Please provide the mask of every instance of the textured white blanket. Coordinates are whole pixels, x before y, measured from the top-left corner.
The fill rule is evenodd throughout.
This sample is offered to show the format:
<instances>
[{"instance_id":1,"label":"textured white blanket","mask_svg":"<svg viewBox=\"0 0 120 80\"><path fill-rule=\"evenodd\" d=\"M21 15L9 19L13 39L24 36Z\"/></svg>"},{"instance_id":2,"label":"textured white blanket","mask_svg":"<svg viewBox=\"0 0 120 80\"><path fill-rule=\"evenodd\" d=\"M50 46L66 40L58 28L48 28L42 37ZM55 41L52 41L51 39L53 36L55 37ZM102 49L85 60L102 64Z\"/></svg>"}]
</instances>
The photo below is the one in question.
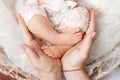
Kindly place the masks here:
<instances>
[{"instance_id":1,"label":"textured white blanket","mask_svg":"<svg viewBox=\"0 0 120 80\"><path fill-rule=\"evenodd\" d=\"M91 53L90 59L86 67L86 69L89 73L92 76L96 79L98 79L108 73L120 64L120 36L119 38L120 32L120 9L119 11L120 5L120 0L80 0L79 4L82 6L91 7L94 9L95 9L97 17L96 30L97 34L96 39L92 48ZM5 0L0 0L0 6L1 4L0 11L0 44L3 48L5 51L5 52L9 58L16 66L20 67L23 71L37 75L37 73L35 69L33 69L33 68L29 62L24 52L20 49L19 45L22 43L22 39L19 26L16 20L15 15L16 11L15 10L15 2L17 1L17 5L16 6L18 11L24 4L24 2L25 0L9 0L11 1ZM2 60L0 60L0 64L1 63L5 65L7 63L2 62Z\"/></svg>"}]
</instances>

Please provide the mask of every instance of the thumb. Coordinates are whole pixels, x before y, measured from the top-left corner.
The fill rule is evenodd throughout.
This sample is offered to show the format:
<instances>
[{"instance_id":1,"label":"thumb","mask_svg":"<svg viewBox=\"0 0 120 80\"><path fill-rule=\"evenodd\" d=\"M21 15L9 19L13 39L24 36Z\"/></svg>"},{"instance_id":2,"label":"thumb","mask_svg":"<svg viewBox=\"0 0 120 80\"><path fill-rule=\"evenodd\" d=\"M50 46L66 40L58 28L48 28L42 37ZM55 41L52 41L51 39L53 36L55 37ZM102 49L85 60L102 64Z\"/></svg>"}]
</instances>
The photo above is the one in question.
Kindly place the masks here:
<instances>
[{"instance_id":1,"label":"thumb","mask_svg":"<svg viewBox=\"0 0 120 80\"><path fill-rule=\"evenodd\" d=\"M33 39L33 37L31 33L29 32L28 28L21 15L19 14L17 14L17 18L20 25L20 27L23 39L25 43L27 43L32 40L30 39Z\"/></svg>"},{"instance_id":2,"label":"thumb","mask_svg":"<svg viewBox=\"0 0 120 80\"><path fill-rule=\"evenodd\" d=\"M87 35L95 31L95 25L96 21L95 18L96 20L95 11L93 9L89 9L90 17L90 21L88 29L86 33Z\"/></svg>"},{"instance_id":3,"label":"thumb","mask_svg":"<svg viewBox=\"0 0 120 80\"><path fill-rule=\"evenodd\" d=\"M37 62L37 60L39 57L35 51L34 52L34 48L33 50L29 45L25 44L24 44L21 46L22 48L25 52L28 58L32 64L36 62Z\"/></svg>"},{"instance_id":4,"label":"thumb","mask_svg":"<svg viewBox=\"0 0 120 80\"><path fill-rule=\"evenodd\" d=\"M83 54L87 56L88 54L89 56L89 52L91 48L94 38L96 34L95 32L92 33L86 36L85 37L83 41L83 43L81 49Z\"/></svg>"}]
</instances>

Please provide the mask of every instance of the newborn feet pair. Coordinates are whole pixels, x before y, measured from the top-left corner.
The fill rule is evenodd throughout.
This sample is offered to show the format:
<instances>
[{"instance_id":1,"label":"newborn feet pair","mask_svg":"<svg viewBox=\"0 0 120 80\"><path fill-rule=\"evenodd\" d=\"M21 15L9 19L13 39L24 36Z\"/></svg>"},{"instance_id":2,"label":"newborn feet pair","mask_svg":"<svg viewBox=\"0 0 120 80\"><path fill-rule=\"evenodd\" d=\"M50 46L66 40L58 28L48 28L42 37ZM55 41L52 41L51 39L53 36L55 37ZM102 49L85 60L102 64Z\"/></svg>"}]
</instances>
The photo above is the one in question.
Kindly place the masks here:
<instances>
[{"instance_id":1,"label":"newborn feet pair","mask_svg":"<svg viewBox=\"0 0 120 80\"><path fill-rule=\"evenodd\" d=\"M67 49L61 46L43 46L41 47L44 53L48 56L55 58L61 58L65 51L67 51Z\"/></svg>"},{"instance_id":2,"label":"newborn feet pair","mask_svg":"<svg viewBox=\"0 0 120 80\"><path fill-rule=\"evenodd\" d=\"M81 29L78 29L72 30L71 27L69 31L68 28L65 32L65 33L60 34L57 38L60 40L58 42L62 44L63 44L65 45L60 45L46 46L42 46L41 48L46 55L51 57L54 58L61 58L64 53L75 44L80 41L81 41L83 37L83 32L79 30Z\"/></svg>"},{"instance_id":3,"label":"newborn feet pair","mask_svg":"<svg viewBox=\"0 0 120 80\"><path fill-rule=\"evenodd\" d=\"M59 46L55 45L57 46L54 45L52 46L42 46L41 48L46 55L51 57L54 58L61 58L64 53L74 45L63 46Z\"/></svg>"}]
</instances>

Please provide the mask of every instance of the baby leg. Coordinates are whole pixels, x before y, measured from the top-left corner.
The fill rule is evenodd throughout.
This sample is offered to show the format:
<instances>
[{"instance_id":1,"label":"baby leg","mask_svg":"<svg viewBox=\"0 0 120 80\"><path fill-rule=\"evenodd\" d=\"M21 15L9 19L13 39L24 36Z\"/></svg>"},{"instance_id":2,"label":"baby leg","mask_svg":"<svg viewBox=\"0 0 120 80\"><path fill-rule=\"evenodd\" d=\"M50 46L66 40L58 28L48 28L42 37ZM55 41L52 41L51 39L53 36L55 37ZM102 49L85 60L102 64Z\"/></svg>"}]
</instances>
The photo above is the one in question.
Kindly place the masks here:
<instances>
[{"instance_id":1,"label":"baby leg","mask_svg":"<svg viewBox=\"0 0 120 80\"><path fill-rule=\"evenodd\" d=\"M61 46L57 45L59 46L55 45L57 46L54 45L52 46L43 46L41 47L44 53L49 56L53 58L61 58L62 56L68 49L72 47L72 45L70 46Z\"/></svg>"},{"instance_id":2,"label":"baby leg","mask_svg":"<svg viewBox=\"0 0 120 80\"><path fill-rule=\"evenodd\" d=\"M27 5L22 9L21 14L27 25L30 31L31 32L39 38L52 42L53 37L55 37L58 33L53 29L53 25L51 23L48 19L44 10L44 9L36 5L31 5L29 4Z\"/></svg>"},{"instance_id":3,"label":"baby leg","mask_svg":"<svg viewBox=\"0 0 120 80\"><path fill-rule=\"evenodd\" d=\"M58 45L68 45L77 43L79 40L80 42L81 34L79 31L81 31L79 29L75 29L68 31L67 31L63 33L59 33L53 29L52 25L50 24L49 20L46 20L48 19L40 15L36 15L32 17L28 24L28 27L31 32L40 38L44 40L48 41L53 44Z\"/></svg>"},{"instance_id":4,"label":"baby leg","mask_svg":"<svg viewBox=\"0 0 120 80\"><path fill-rule=\"evenodd\" d=\"M61 23L61 27L65 26L63 30L61 31L64 32L71 32L69 31L75 28L80 28L81 30L80 29L79 34L81 34L81 37L79 37L79 41L81 41L83 37L82 36L84 35L84 31L86 30L89 19L88 15L89 15L85 9L80 7L76 7L78 8L75 8L71 10L67 13L66 13L65 17ZM47 55L52 57L55 58L60 58L68 49L72 47L72 45L70 46L43 46L42 48L45 54L47 54ZM63 36L66 37L68 36ZM70 40L71 42L71 39Z\"/></svg>"},{"instance_id":5,"label":"baby leg","mask_svg":"<svg viewBox=\"0 0 120 80\"><path fill-rule=\"evenodd\" d=\"M60 45L46 46L41 47L43 51L45 54L54 58L61 58L62 55L70 48L75 44L70 44L72 45L65 45L67 46L63 45L65 46ZM81 37L79 37L79 41L81 41L82 40L82 36L83 34L81 30L79 34L78 32L78 37L80 34ZM68 32L72 29L74 28L68 28L64 30L66 31L64 32ZM71 41L71 40L72 39L68 40ZM66 37L68 36L63 36Z\"/></svg>"},{"instance_id":6,"label":"baby leg","mask_svg":"<svg viewBox=\"0 0 120 80\"><path fill-rule=\"evenodd\" d=\"M80 36L79 34L79 30L77 29L71 30L70 32L62 33L58 33L58 32L54 30L53 26L50 21L49 21L47 17L44 16L46 15L41 14L42 10L37 8L33 8L36 6L33 7L32 5L28 5L27 8L28 9L23 10L23 13L22 14L25 21L28 25L29 30L34 34L40 38L44 40L46 40L52 43L53 44L61 45L62 43L62 45L65 44L73 44L79 41ZM71 38L71 42L70 40ZM29 19L26 19L27 18Z\"/></svg>"}]
</instances>

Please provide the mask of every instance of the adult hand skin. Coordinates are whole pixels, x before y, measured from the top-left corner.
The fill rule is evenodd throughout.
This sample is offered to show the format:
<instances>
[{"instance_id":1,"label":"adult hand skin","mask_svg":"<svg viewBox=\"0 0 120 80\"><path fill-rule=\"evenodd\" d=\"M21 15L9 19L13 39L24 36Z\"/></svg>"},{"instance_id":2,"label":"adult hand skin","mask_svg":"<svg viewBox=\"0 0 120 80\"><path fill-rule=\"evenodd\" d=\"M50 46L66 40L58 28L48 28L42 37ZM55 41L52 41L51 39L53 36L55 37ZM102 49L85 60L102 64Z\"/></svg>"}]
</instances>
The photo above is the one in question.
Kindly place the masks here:
<instances>
[{"instance_id":1,"label":"adult hand skin","mask_svg":"<svg viewBox=\"0 0 120 80\"><path fill-rule=\"evenodd\" d=\"M23 35L23 39L25 44L24 44L21 46L25 52L29 60L32 64L39 72L40 76L40 80L61 80L61 64L59 59L54 59L47 56L41 51L41 45L42 45L40 41L40 40L37 39L33 37L31 33L29 31L24 21L20 15L17 15L18 21L20 25L22 34Z\"/></svg>"},{"instance_id":2,"label":"adult hand skin","mask_svg":"<svg viewBox=\"0 0 120 80\"><path fill-rule=\"evenodd\" d=\"M88 58L89 54L89 51L91 47L93 40L93 39L95 35L95 13L93 9L89 9L90 17L90 23L88 29L82 42L79 43L75 46L69 50L65 53L61 60L64 73L65 76L67 80L89 80L89 78L86 74L83 68L84 66L84 64Z\"/></svg>"},{"instance_id":3,"label":"adult hand skin","mask_svg":"<svg viewBox=\"0 0 120 80\"><path fill-rule=\"evenodd\" d=\"M61 80L61 64L59 59L53 59L45 55L44 54L41 50L41 47L42 45L40 41L32 36L32 35L29 31L24 21L20 15L17 15L19 23L21 27L21 31L23 35L24 43L26 44L22 45L23 50L24 49L26 53L28 58L34 67L39 70L41 80ZM93 38L95 34L94 29L95 31L95 15L94 10L90 9L90 14L91 18L89 27L84 38L82 42L79 43L65 53L61 60L63 69L65 76L66 80L89 80L89 78L86 74L83 69L84 66L83 66L85 62L88 57L88 54L92 44Z\"/></svg>"}]
</instances>

